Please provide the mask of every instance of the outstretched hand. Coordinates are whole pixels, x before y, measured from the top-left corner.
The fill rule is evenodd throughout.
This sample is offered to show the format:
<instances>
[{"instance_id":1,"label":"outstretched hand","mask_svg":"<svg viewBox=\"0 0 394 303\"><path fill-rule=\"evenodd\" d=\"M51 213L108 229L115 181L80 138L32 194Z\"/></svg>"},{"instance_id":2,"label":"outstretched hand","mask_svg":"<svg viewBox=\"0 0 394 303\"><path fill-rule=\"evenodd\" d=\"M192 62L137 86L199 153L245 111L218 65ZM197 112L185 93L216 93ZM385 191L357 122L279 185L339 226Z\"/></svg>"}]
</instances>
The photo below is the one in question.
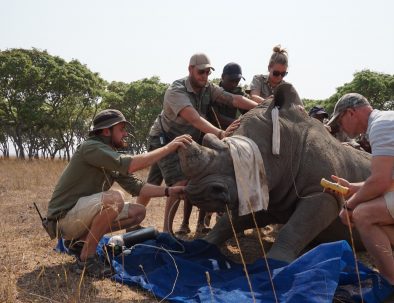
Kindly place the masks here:
<instances>
[{"instance_id":1,"label":"outstretched hand","mask_svg":"<svg viewBox=\"0 0 394 303\"><path fill-rule=\"evenodd\" d=\"M335 175L331 175L331 179L338 183L338 184L346 187L349 189L345 196L344 194L345 199L347 199L351 197L357 190L357 187L353 186L350 182L343 178L341 178Z\"/></svg>"},{"instance_id":2,"label":"outstretched hand","mask_svg":"<svg viewBox=\"0 0 394 303\"><path fill-rule=\"evenodd\" d=\"M227 137L232 135L236 129L238 129L240 125L240 119L237 119L233 121L227 128L224 132L224 133L223 137Z\"/></svg>"},{"instance_id":3,"label":"outstretched hand","mask_svg":"<svg viewBox=\"0 0 394 303\"><path fill-rule=\"evenodd\" d=\"M172 197L179 199L184 199L184 192L185 186L171 186L173 187L169 187L169 196Z\"/></svg>"},{"instance_id":4,"label":"outstretched hand","mask_svg":"<svg viewBox=\"0 0 394 303\"><path fill-rule=\"evenodd\" d=\"M179 136L174 139L167 145L171 150L175 151L179 148L187 148L193 141L192 137L190 135L186 134Z\"/></svg>"},{"instance_id":5,"label":"outstretched hand","mask_svg":"<svg viewBox=\"0 0 394 303\"><path fill-rule=\"evenodd\" d=\"M353 210L348 209L344 208L340 210L339 216L343 224L348 226L353 227L352 216Z\"/></svg>"}]
</instances>

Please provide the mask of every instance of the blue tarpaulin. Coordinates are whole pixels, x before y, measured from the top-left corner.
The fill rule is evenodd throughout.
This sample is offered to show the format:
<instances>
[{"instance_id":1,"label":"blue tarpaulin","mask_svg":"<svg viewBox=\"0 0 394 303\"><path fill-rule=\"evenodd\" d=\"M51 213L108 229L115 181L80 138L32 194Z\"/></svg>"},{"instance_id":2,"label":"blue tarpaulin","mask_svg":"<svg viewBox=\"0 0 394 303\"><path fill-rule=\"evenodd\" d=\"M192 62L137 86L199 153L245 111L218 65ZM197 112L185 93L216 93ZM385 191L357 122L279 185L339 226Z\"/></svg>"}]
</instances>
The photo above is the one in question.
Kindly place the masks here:
<instances>
[{"instance_id":1,"label":"blue tarpaulin","mask_svg":"<svg viewBox=\"0 0 394 303\"><path fill-rule=\"evenodd\" d=\"M340 241L321 245L308 252L289 264L272 260L268 260L272 280L267 270L266 261L261 259L247 266L250 284L246 276L242 264L234 263L223 255L216 246L211 245L202 240L186 241L179 240L180 244L167 234L162 233L154 240L149 240L133 247L128 255L120 255L111 260L116 273L113 278L122 283L130 285L137 285L152 293L158 298L165 298L170 302L224 302L228 303L253 302L302 302L315 303L333 302L334 296L341 302L361 302L360 287L352 250L346 241ZM359 277L361 282L362 296L365 303L383 302L392 292L392 288L380 275L358 262ZM100 243L105 243L108 239L104 237ZM184 250L181 254L176 252Z\"/></svg>"}]
</instances>

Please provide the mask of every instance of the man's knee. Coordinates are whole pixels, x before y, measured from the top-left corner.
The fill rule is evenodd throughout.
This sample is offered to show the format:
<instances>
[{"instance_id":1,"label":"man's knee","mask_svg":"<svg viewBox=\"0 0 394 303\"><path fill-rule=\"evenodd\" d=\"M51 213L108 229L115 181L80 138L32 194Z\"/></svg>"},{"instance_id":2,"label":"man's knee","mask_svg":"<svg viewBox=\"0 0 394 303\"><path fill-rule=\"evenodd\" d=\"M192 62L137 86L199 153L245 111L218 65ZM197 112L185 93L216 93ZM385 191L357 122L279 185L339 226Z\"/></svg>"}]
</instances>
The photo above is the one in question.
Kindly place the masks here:
<instances>
[{"instance_id":1,"label":"man's knee","mask_svg":"<svg viewBox=\"0 0 394 303\"><path fill-rule=\"evenodd\" d=\"M122 209L124 206L124 195L121 191L117 190L110 190L103 193L103 207L106 208L110 207L117 211L119 213Z\"/></svg>"},{"instance_id":2,"label":"man's knee","mask_svg":"<svg viewBox=\"0 0 394 303\"><path fill-rule=\"evenodd\" d=\"M372 220L371 215L368 210L368 207L364 207L364 205L360 205L354 209L353 212L352 216L352 220L355 225L356 229L358 227L366 226L364 225L369 225L373 224Z\"/></svg>"}]
</instances>

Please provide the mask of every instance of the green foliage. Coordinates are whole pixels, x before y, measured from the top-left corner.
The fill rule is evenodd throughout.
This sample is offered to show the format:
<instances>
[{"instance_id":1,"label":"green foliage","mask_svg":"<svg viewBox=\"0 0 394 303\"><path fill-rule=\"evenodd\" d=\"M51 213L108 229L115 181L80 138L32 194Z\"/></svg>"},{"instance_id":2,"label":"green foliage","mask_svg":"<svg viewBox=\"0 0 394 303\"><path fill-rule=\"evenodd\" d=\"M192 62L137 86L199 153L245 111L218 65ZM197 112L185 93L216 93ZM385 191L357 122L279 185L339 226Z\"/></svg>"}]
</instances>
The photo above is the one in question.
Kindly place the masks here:
<instances>
[{"instance_id":1,"label":"green foliage","mask_svg":"<svg viewBox=\"0 0 394 303\"><path fill-rule=\"evenodd\" d=\"M159 113L161 112L162 108L164 94L169 84L161 83L159 77L154 76L133 82L128 85L120 82L113 82L109 85L102 104L100 104L100 108L114 108L120 110L133 125L133 129L131 131L132 137L130 138L131 148L129 151L132 153L139 153L146 150L147 140L150 128Z\"/></svg>"},{"instance_id":2,"label":"green foliage","mask_svg":"<svg viewBox=\"0 0 394 303\"><path fill-rule=\"evenodd\" d=\"M81 122L92 116L92 106L97 103L105 82L75 59L68 63L61 58L49 55L46 51L18 49L13 49L0 52L0 109L2 125L15 145L18 157L24 158L26 153L31 157L40 150L48 150L48 138L52 138L51 142L57 142L58 149L65 149L69 156L72 151L77 133L82 132L81 127L86 131L88 126Z\"/></svg>"},{"instance_id":3,"label":"green foliage","mask_svg":"<svg viewBox=\"0 0 394 303\"><path fill-rule=\"evenodd\" d=\"M164 94L168 86L156 76L128 83L116 82L107 83L96 73L91 72L86 66L75 60L69 62L40 50L12 49L0 52L0 152L8 156L10 139L20 158L35 156L38 151L52 157L61 151L69 157L76 145L86 137L93 117L100 110L107 108L115 108L121 110L129 121L133 124L128 152L135 154L145 151L147 147L147 139L150 128L162 108ZM303 99L306 110L314 106L323 106L327 112L332 112L336 102L344 93L357 92L365 96L375 109L394 110L394 76L375 72L368 70L364 70L354 74L354 80L338 88L335 94L324 100ZM211 81L219 85L220 78Z\"/></svg>"},{"instance_id":4,"label":"green foliage","mask_svg":"<svg viewBox=\"0 0 394 303\"><path fill-rule=\"evenodd\" d=\"M309 112L310 109L315 106L319 106L325 108L326 105L325 100L318 100L306 99L302 99L304 106L306 111Z\"/></svg>"},{"instance_id":5,"label":"green foliage","mask_svg":"<svg viewBox=\"0 0 394 303\"><path fill-rule=\"evenodd\" d=\"M364 70L355 73L353 79L350 83L346 83L342 86L337 88L337 92L325 100L312 100L304 99L303 101L307 111L314 106L323 106L327 112L332 113L336 103L340 97L347 93L355 92L367 97L373 108L383 110L394 110L394 75L392 75L375 72L368 70Z\"/></svg>"},{"instance_id":6,"label":"green foliage","mask_svg":"<svg viewBox=\"0 0 394 303\"><path fill-rule=\"evenodd\" d=\"M349 83L347 83L337 89L337 92L326 101L326 109L332 112L336 103L340 97L347 93L354 92L359 93L367 98L371 104L373 108L383 110L394 110L394 75L379 73L368 70L363 70L354 74L354 79Z\"/></svg>"},{"instance_id":7,"label":"green foliage","mask_svg":"<svg viewBox=\"0 0 394 303\"><path fill-rule=\"evenodd\" d=\"M214 84L219 85L220 81L221 83L221 78L213 78L215 79L210 79L212 80L208 81Z\"/></svg>"}]
</instances>

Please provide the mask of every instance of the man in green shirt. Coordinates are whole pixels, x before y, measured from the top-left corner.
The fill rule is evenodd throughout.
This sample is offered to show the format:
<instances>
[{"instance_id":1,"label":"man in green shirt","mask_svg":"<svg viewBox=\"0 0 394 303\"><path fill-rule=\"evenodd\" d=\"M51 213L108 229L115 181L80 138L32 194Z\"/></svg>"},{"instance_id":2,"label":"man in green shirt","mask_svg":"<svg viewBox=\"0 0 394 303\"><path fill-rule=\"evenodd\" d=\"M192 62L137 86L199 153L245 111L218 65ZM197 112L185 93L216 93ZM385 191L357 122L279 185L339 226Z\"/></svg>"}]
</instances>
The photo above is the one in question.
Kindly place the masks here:
<instances>
[{"instance_id":1,"label":"man in green shirt","mask_svg":"<svg viewBox=\"0 0 394 303\"><path fill-rule=\"evenodd\" d=\"M197 142L201 140L202 134L211 133L215 135L220 139L232 134L235 129L239 127L239 121L236 121L227 128L223 130L215 126L207 120L208 111L212 102L220 103L225 105L247 110L254 108L257 103L243 96L226 92L224 89L208 81L208 77L214 69L207 55L202 53L196 53L190 58L188 68L189 74L185 77L174 81L166 91L163 103L163 109L154 122L150 130L149 137L151 147L154 149L164 145L171 139L182 134L189 134ZM177 154L171 154L157 162L166 184L179 186L186 185L187 180L181 169L179 159ZM163 231L172 233L172 223L179 201L169 196L166 203Z\"/></svg>"},{"instance_id":2,"label":"man in green shirt","mask_svg":"<svg viewBox=\"0 0 394 303\"><path fill-rule=\"evenodd\" d=\"M81 241L83 245L77 264L78 268L93 276L104 276L110 272L97 260L96 251L98 242L104 234L139 224L145 218L145 208L141 205L125 202L123 194L120 190L110 189L115 180L122 188L131 194L136 196L140 194L151 197L169 196L176 198L183 194L183 186L163 187L147 184L135 177L132 173L149 166L162 158L191 143L192 139L188 134L177 137L167 145L148 153L133 156L119 153L115 150L124 146L124 139L127 135L126 127L129 123L120 111L113 109L107 109L97 114L93 121L93 129L89 134L89 138L79 146L61 176L56 186L48 206L47 219L53 222L57 222L57 234L66 240Z\"/></svg>"}]
</instances>

